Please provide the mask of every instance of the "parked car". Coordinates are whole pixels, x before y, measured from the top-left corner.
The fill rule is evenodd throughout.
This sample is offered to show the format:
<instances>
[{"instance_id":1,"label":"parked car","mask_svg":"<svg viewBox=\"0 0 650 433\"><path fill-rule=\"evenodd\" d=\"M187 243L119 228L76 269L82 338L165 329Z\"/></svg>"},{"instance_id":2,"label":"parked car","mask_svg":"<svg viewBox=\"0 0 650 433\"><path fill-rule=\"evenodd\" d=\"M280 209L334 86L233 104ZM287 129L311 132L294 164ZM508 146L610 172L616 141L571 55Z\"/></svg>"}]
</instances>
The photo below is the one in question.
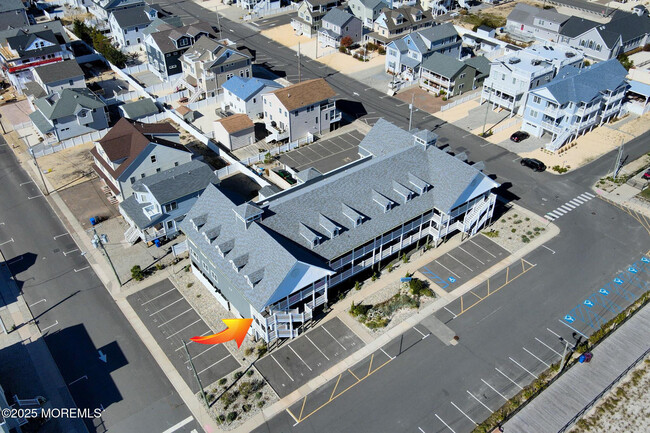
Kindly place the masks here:
<instances>
[{"instance_id":1,"label":"parked car","mask_svg":"<svg viewBox=\"0 0 650 433\"><path fill-rule=\"evenodd\" d=\"M518 131L514 133L513 133L510 138L513 142L520 142L529 137L529 134L526 132L522 131Z\"/></svg>"},{"instance_id":2,"label":"parked car","mask_svg":"<svg viewBox=\"0 0 650 433\"><path fill-rule=\"evenodd\" d=\"M545 164L541 161L537 159L531 158L523 158L520 162L522 166L525 166L530 168L537 172L541 172L545 170L546 168Z\"/></svg>"},{"instance_id":3,"label":"parked car","mask_svg":"<svg viewBox=\"0 0 650 433\"><path fill-rule=\"evenodd\" d=\"M642 176L643 179L646 180L650 180L650 169L648 169Z\"/></svg>"}]
</instances>

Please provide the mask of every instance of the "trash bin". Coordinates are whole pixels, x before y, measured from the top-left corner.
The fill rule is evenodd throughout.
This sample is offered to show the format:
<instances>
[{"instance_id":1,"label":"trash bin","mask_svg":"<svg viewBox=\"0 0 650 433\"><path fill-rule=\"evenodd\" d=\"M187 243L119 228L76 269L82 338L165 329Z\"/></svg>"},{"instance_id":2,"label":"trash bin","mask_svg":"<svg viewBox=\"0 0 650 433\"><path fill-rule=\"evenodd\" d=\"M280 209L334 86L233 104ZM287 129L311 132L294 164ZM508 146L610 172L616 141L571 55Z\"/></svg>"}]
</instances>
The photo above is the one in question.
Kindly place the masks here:
<instances>
[{"instance_id":1,"label":"trash bin","mask_svg":"<svg viewBox=\"0 0 650 433\"><path fill-rule=\"evenodd\" d=\"M154 243L156 246L157 247L159 248L161 246L161 242L160 239L156 239L155 238Z\"/></svg>"},{"instance_id":2,"label":"trash bin","mask_svg":"<svg viewBox=\"0 0 650 433\"><path fill-rule=\"evenodd\" d=\"M98 221L97 222L97 217L91 217L89 220L92 226L95 226L96 225Z\"/></svg>"},{"instance_id":3,"label":"trash bin","mask_svg":"<svg viewBox=\"0 0 650 433\"><path fill-rule=\"evenodd\" d=\"M593 356L593 354L589 352L584 354L585 360L586 363L590 362Z\"/></svg>"}]
</instances>

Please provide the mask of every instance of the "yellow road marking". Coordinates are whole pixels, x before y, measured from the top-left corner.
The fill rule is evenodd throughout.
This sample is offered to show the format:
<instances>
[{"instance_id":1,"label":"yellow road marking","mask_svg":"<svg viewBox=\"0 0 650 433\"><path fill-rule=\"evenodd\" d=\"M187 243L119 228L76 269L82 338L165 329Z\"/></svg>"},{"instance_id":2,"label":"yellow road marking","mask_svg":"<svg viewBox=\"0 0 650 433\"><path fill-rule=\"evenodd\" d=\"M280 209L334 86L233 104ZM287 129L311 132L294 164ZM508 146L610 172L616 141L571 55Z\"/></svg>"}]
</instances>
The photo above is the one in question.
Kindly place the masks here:
<instances>
[{"instance_id":1,"label":"yellow road marking","mask_svg":"<svg viewBox=\"0 0 650 433\"><path fill-rule=\"evenodd\" d=\"M349 368L348 371L358 380L356 381L360 381L360 380Z\"/></svg>"},{"instance_id":2,"label":"yellow road marking","mask_svg":"<svg viewBox=\"0 0 650 433\"><path fill-rule=\"evenodd\" d=\"M305 396L303 402L303 404L301 408L300 414L298 418L300 419L302 416L304 409L306 401L307 396Z\"/></svg>"},{"instance_id":3,"label":"yellow road marking","mask_svg":"<svg viewBox=\"0 0 650 433\"><path fill-rule=\"evenodd\" d=\"M369 375L371 370L374 357L374 352L371 356L370 364L368 370L368 372L366 376Z\"/></svg>"},{"instance_id":4,"label":"yellow road marking","mask_svg":"<svg viewBox=\"0 0 650 433\"><path fill-rule=\"evenodd\" d=\"M490 294L490 288L489 281L490 281L488 277L487 282L487 291L489 297Z\"/></svg>"},{"instance_id":5,"label":"yellow road marking","mask_svg":"<svg viewBox=\"0 0 650 433\"><path fill-rule=\"evenodd\" d=\"M331 401L333 398L335 392L338 386L340 380L342 376L342 373L341 373L338 378L335 386L330 397L329 401Z\"/></svg>"},{"instance_id":6,"label":"yellow road marking","mask_svg":"<svg viewBox=\"0 0 650 433\"><path fill-rule=\"evenodd\" d=\"M293 415L293 414L289 409L288 407L286 410L290 415L296 422L297 423L301 422Z\"/></svg>"},{"instance_id":7,"label":"yellow road marking","mask_svg":"<svg viewBox=\"0 0 650 433\"><path fill-rule=\"evenodd\" d=\"M462 296L460 297L461 303L461 315L463 311L464 311L463 304L463 298Z\"/></svg>"},{"instance_id":8,"label":"yellow road marking","mask_svg":"<svg viewBox=\"0 0 650 433\"><path fill-rule=\"evenodd\" d=\"M506 280L505 284L508 284L509 280L508 282L509 272L509 265L506 269Z\"/></svg>"},{"instance_id":9,"label":"yellow road marking","mask_svg":"<svg viewBox=\"0 0 650 433\"><path fill-rule=\"evenodd\" d=\"M470 290L469 292L471 293L479 299L479 300L483 300L483 298L482 298L472 291Z\"/></svg>"}]
</instances>

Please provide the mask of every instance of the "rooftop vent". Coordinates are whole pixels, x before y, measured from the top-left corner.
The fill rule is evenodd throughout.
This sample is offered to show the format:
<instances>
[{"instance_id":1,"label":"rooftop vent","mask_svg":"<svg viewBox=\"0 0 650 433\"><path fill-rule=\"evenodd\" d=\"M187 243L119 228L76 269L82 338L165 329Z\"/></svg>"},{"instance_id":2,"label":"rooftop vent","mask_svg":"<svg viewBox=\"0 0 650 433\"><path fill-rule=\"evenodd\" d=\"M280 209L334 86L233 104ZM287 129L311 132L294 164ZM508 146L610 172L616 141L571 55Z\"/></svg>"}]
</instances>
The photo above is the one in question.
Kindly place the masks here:
<instances>
[{"instance_id":1,"label":"rooftop vent","mask_svg":"<svg viewBox=\"0 0 650 433\"><path fill-rule=\"evenodd\" d=\"M566 52L565 55L567 58L571 58L575 57L576 54L572 52Z\"/></svg>"},{"instance_id":2,"label":"rooftop vent","mask_svg":"<svg viewBox=\"0 0 650 433\"><path fill-rule=\"evenodd\" d=\"M522 60L516 57L512 57L514 58L510 58L508 61L509 64L516 64L520 62Z\"/></svg>"}]
</instances>

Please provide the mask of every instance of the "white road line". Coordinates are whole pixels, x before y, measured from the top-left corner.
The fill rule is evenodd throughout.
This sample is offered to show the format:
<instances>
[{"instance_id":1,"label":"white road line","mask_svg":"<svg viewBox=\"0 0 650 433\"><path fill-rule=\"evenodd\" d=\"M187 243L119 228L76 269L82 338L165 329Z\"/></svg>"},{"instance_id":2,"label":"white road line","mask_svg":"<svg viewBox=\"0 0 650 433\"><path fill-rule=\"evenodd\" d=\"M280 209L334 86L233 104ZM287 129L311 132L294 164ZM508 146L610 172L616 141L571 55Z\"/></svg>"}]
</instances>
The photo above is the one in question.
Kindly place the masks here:
<instances>
[{"instance_id":1,"label":"white road line","mask_svg":"<svg viewBox=\"0 0 650 433\"><path fill-rule=\"evenodd\" d=\"M589 200L587 199L579 196L575 198L571 201L579 202L577 203L583 204L587 202Z\"/></svg>"},{"instance_id":2,"label":"white road line","mask_svg":"<svg viewBox=\"0 0 650 433\"><path fill-rule=\"evenodd\" d=\"M482 402L476 397L468 390L467 389L467 393L471 396L480 404L484 407L491 413L493 412L489 407Z\"/></svg>"},{"instance_id":3,"label":"white road line","mask_svg":"<svg viewBox=\"0 0 650 433\"><path fill-rule=\"evenodd\" d=\"M60 237L65 236L70 234L66 232L67 233L65 233L58 235L54 236L53 239L55 239L55 240Z\"/></svg>"},{"instance_id":4,"label":"white road line","mask_svg":"<svg viewBox=\"0 0 650 433\"><path fill-rule=\"evenodd\" d=\"M523 387L522 387L514 381L507 376L507 375L497 368L494 369L501 374L507 379L521 390L523 390Z\"/></svg>"},{"instance_id":5,"label":"white road line","mask_svg":"<svg viewBox=\"0 0 650 433\"><path fill-rule=\"evenodd\" d=\"M199 319L192 323L175 332L167 337L165 338L168 339L176 335L181 332L197 323L201 322L202 319L199 318Z\"/></svg>"},{"instance_id":6,"label":"white road line","mask_svg":"<svg viewBox=\"0 0 650 433\"><path fill-rule=\"evenodd\" d=\"M588 337L576 329L564 322L565 321L559 320L559 322L563 324L579 334L586 339L588 339Z\"/></svg>"},{"instance_id":7,"label":"white road line","mask_svg":"<svg viewBox=\"0 0 650 433\"><path fill-rule=\"evenodd\" d=\"M535 336L535 340L536 340L541 344L543 345L556 354L561 357L562 355L558 352L545 343L541 340L536 337Z\"/></svg>"},{"instance_id":8,"label":"white road line","mask_svg":"<svg viewBox=\"0 0 650 433\"><path fill-rule=\"evenodd\" d=\"M478 247L490 255L494 258L496 258L496 256L478 244L474 242L474 241L470 239L470 242Z\"/></svg>"},{"instance_id":9,"label":"white road line","mask_svg":"<svg viewBox=\"0 0 650 433\"><path fill-rule=\"evenodd\" d=\"M0 246L8 243L13 243L14 241L14 240L12 237L10 240L2 243L0 243Z\"/></svg>"},{"instance_id":10,"label":"white road line","mask_svg":"<svg viewBox=\"0 0 650 433\"><path fill-rule=\"evenodd\" d=\"M178 430L183 427L189 423L193 420L192 416L189 416L189 417L180 422L161 433L172 433Z\"/></svg>"},{"instance_id":11,"label":"white road line","mask_svg":"<svg viewBox=\"0 0 650 433\"><path fill-rule=\"evenodd\" d=\"M541 359L524 347L523 346L523 350L530 354L532 356L547 367L551 367L549 366L551 365Z\"/></svg>"},{"instance_id":12,"label":"white road line","mask_svg":"<svg viewBox=\"0 0 650 433\"><path fill-rule=\"evenodd\" d=\"M168 293L173 291L177 289L173 288L169 290L141 304L141 306L143 306L163 296Z\"/></svg>"},{"instance_id":13,"label":"white road line","mask_svg":"<svg viewBox=\"0 0 650 433\"><path fill-rule=\"evenodd\" d=\"M567 206L563 205L558 208L566 211L567 212L569 212L573 209Z\"/></svg>"},{"instance_id":14,"label":"white road line","mask_svg":"<svg viewBox=\"0 0 650 433\"><path fill-rule=\"evenodd\" d=\"M567 211L565 211L559 208L558 208L553 211L554 212L561 214L561 216L567 213Z\"/></svg>"},{"instance_id":15,"label":"white road line","mask_svg":"<svg viewBox=\"0 0 650 433\"><path fill-rule=\"evenodd\" d=\"M521 368L536 379L538 379L538 376L537 376L528 370L515 360L511 357L509 357L510 360Z\"/></svg>"},{"instance_id":16,"label":"white road line","mask_svg":"<svg viewBox=\"0 0 650 433\"><path fill-rule=\"evenodd\" d=\"M271 356L271 357L284 372L289 378L292 382L294 381L293 379L277 360L273 355L272 353Z\"/></svg>"},{"instance_id":17,"label":"white road line","mask_svg":"<svg viewBox=\"0 0 650 433\"><path fill-rule=\"evenodd\" d=\"M51 328L57 325L58 325L58 321L59 320L55 321L55 323L51 325L41 329L41 332L45 332L46 330Z\"/></svg>"},{"instance_id":18,"label":"white road line","mask_svg":"<svg viewBox=\"0 0 650 433\"><path fill-rule=\"evenodd\" d=\"M559 213L555 213L555 211L550 212L548 213L556 218L558 218L562 216L563 215Z\"/></svg>"},{"instance_id":19,"label":"white road line","mask_svg":"<svg viewBox=\"0 0 650 433\"><path fill-rule=\"evenodd\" d=\"M80 272L82 271L90 268L89 264L88 266L84 267L80 269L74 269L74 272Z\"/></svg>"},{"instance_id":20,"label":"white road line","mask_svg":"<svg viewBox=\"0 0 650 433\"><path fill-rule=\"evenodd\" d=\"M456 433L449 425L436 414L434 413L435 416L453 433Z\"/></svg>"},{"instance_id":21,"label":"white road line","mask_svg":"<svg viewBox=\"0 0 650 433\"><path fill-rule=\"evenodd\" d=\"M595 197L593 194L586 192L582 194L581 195L581 196L585 196L585 195L591 199Z\"/></svg>"},{"instance_id":22,"label":"white road line","mask_svg":"<svg viewBox=\"0 0 650 433\"><path fill-rule=\"evenodd\" d=\"M321 328L331 336L343 349L347 351L347 350L331 333L323 326L325 325L321 325Z\"/></svg>"},{"instance_id":23,"label":"white road line","mask_svg":"<svg viewBox=\"0 0 650 433\"><path fill-rule=\"evenodd\" d=\"M460 246L458 248L463 251L467 254L469 255L483 265L486 264L480 260L476 257L464 249Z\"/></svg>"},{"instance_id":24,"label":"white road line","mask_svg":"<svg viewBox=\"0 0 650 433\"><path fill-rule=\"evenodd\" d=\"M557 333L553 331L549 328L547 328L548 331L557 337L559 338L557 339L564 340L564 338L560 335Z\"/></svg>"},{"instance_id":25,"label":"white road line","mask_svg":"<svg viewBox=\"0 0 650 433\"><path fill-rule=\"evenodd\" d=\"M582 204L584 204L576 199L573 199L568 202L569 203L577 207L581 205Z\"/></svg>"},{"instance_id":26,"label":"white road line","mask_svg":"<svg viewBox=\"0 0 650 433\"><path fill-rule=\"evenodd\" d=\"M546 214L545 217L547 219L550 221L554 221L556 219L548 214Z\"/></svg>"},{"instance_id":27,"label":"white road line","mask_svg":"<svg viewBox=\"0 0 650 433\"><path fill-rule=\"evenodd\" d=\"M473 272L473 270L463 263L457 259L449 253L447 253L447 257L448 256L455 260L466 268L471 272Z\"/></svg>"},{"instance_id":28,"label":"white road line","mask_svg":"<svg viewBox=\"0 0 650 433\"><path fill-rule=\"evenodd\" d=\"M74 249L67 252L63 252L64 256L67 256L69 254L80 250L77 248Z\"/></svg>"},{"instance_id":29,"label":"white road line","mask_svg":"<svg viewBox=\"0 0 650 433\"><path fill-rule=\"evenodd\" d=\"M433 261L435 262L442 267L452 274L458 278L460 278L457 274L442 264L436 260Z\"/></svg>"},{"instance_id":30,"label":"white road line","mask_svg":"<svg viewBox=\"0 0 650 433\"><path fill-rule=\"evenodd\" d=\"M42 299L38 301L29 305L30 308L42 302L46 302L46 299Z\"/></svg>"},{"instance_id":31,"label":"white road line","mask_svg":"<svg viewBox=\"0 0 650 433\"><path fill-rule=\"evenodd\" d=\"M573 210L574 209L578 206L572 204L569 202L568 202L563 205L566 207L568 207Z\"/></svg>"},{"instance_id":32,"label":"white road line","mask_svg":"<svg viewBox=\"0 0 650 433\"><path fill-rule=\"evenodd\" d=\"M214 331L210 330L206 332L200 335L200 336L204 336L210 334L214 333L212 332ZM184 346L180 346L179 348L175 349L175 353L176 352L180 350L184 349ZM191 341L187 342L188 345L193 343L197 344L194 341L190 340Z\"/></svg>"},{"instance_id":33,"label":"white road line","mask_svg":"<svg viewBox=\"0 0 650 433\"><path fill-rule=\"evenodd\" d=\"M445 306L446 307L442 307L446 310L455 317L454 318L454 319L458 316L450 310Z\"/></svg>"},{"instance_id":34,"label":"white road line","mask_svg":"<svg viewBox=\"0 0 650 433\"><path fill-rule=\"evenodd\" d=\"M25 185L26 184L33 183L33 180L32 180L18 184L21 186Z\"/></svg>"},{"instance_id":35,"label":"white road line","mask_svg":"<svg viewBox=\"0 0 650 433\"><path fill-rule=\"evenodd\" d=\"M450 401L451 404L469 420L473 423L478 426L478 423L477 423L463 411L452 401Z\"/></svg>"},{"instance_id":36,"label":"white road line","mask_svg":"<svg viewBox=\"0 0 650 433\"><path fill-rule=\"evenodd\" d=\"M310 371L314 371L312 369L302 358L290 345L288 345L289 349L301 360Z\"/></svg>"},{"instance_id":37,"label":"white road line","mask_svg":"<svg viewBox=\"0 0 650 433\"><path fill-rule=\"evenodd\" d=\"M45 197L41 194L40 195L29 197L30 196L26 197L30 200L41 197Z\"/></svg>"},{"instance_id":38,"label":"white road line","mask_svg":"<svg viewBox=\"0 0 650 433\"><path fill-rule=\"evenodd\" d=\"M200 374L208 370L219 363L231 356L229 353L228 355L227 355L221 359L212 364L204 369L198 372L198 374Z\"/></svg>"},{"instance_id":39,"label":"white road line","mask_svg":"<svg viewBox=\"0 0 650 433\"><path fill-rule=\"evenodd\" d=\"M392 360L395 358L393 357L392 357L382 348L379 349L390 359Z\"/></svg>"},{"instance_id":40,"label":"white road line","mask_svg":"<svg viewBox=\"0 0 650 433\"><path fill-rule=\"evenodd\" d=\"M544 245L541 246L548 250L553 254L555 254L555 251Z\"/></svg>"},{"instance_id":41,"label":"white road line","mask_svg":"<svg viewBox=\"0 0 650 433\"><path fill-rule=\"evenodd\" d=\"M257 27L261 27L256 23L254 22L251 22L251 24Z\"/></svg>"},{"instance_id":42,"label":"white road line","mask_svg":"<svg viewBox=\"0 0 650 433\"><path fill-rule=\"evenodd\" d=\"M77 382L82 380L85 379L87 380L88 379L87 375L85 375L81 377L77 379L76 379L68 384L68 386L70 386Z\"/></svg>"},{"instance_id":43,"label":"white road line","mask_svg":"<svg viewBox=\"0 0 650 433\"><path fill-rule=\"evenodd\" d=\"M187 313L187 312L192 311L192 308L189 308L189 309L168 320L158 326L158 328L159 328L169 323L179 317Z\"/></svg>"},{"instance_id":44,"label":"white road line","mask_svg":"<svg viewBox=\"0 0 650 433\"><path fill-rule=\"evenodd\" d=\"M503 398L506 402L509 401L507 397L506 397L498 391L488 383L484 380L482 379L480 380L496 393Z\"/></svg>"},{"instance_id":45,"label":"white road line","mask_svg":"<svg viewBox=\"0 0 650 433\"><path fill-rule=\"evenodd\" d=\"M182 297L180 298L160 309L151 314L150 313L150 317L158 313L175 304L179 302L185 300Z\"/></svg>"},{"instance_id":46,"label":"white road line","mask_svg":"<svg viewBox=\"0 0 650 433\"><path fill-rule=\"evenodd\" d=\"M425 433L425 432L422 428L418 427L418 429L419 429L421 433Z\"/></svg>"},{"instance_id":47,"label":"white road line","mask_svg":"<svg viewBox=\"0 0 650 433\"><path fill-rule=\"evenodd\" d=\"M414 326L413 329L414 329L423 336L422 339L428 338L427 337L431 334L426 334L426 335Z\"/></svg>"},{"instance_id":48,"label":"white road line","mask_svg":"<svg viewBox=\"0 0 650 433\"><path fill-rule=\"evenodd\" d=\"M312 345L325 357L328 361L330 360L320 348L311 340L307 334L305 334L306 339L311 342Z\"/></svg>"},{"instance_id":49,"label":"white road line","mask_svg":"<svg viewBox=\"0 0 650 433\"><path fill-rule=\"evenodd\" d=\"M210 350L216 348L214 347L218 347L218 345L210 345L209 347L196 355L193 355L192 358L193 360ZM190 361L188 360L187 359L184 363L186 364Z\"/></svg>"}]
</instances>

